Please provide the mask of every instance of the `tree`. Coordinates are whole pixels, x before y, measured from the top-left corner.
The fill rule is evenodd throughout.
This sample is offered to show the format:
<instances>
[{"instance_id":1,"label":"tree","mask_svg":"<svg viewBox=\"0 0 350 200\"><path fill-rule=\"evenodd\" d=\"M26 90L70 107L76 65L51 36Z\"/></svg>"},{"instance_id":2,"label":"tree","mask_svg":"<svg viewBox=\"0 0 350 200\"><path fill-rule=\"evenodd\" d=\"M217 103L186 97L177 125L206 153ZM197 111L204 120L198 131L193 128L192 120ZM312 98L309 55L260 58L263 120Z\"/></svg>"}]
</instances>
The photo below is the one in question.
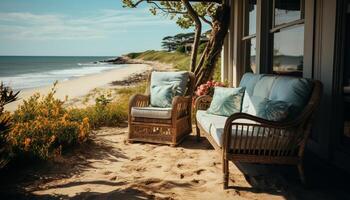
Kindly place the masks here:
<instances>
[{"instance_id":1,"label":"tree","mask_svg":"<svg viewBox=\"0 0 350 200\"><path fill-rule=\"evenodd\" d=\"M163 48L170 52L170 51L174 51L177 47L176 41L174 41L174 37L172 36L167 36L163 38L162 41L162 48Z\"/></svg>"},{"instance_id":2,"label":"tree","mask_svg":"<svg viewBox=\"0 0 350 200\"><path fill-rule=\"evenodd\" d=\"M140 3L145 2L149 3L151 6L150 10L152 14L163 14L176 21L177 24L181 27L187 29L191 27L195 27L195 31L191 55L190 71L194 72L196 76L196 84L197 86L204 82L211 79L213 75L215 65L220 54L225 37L228 30L230 14L229 4L229 0L211 0L214 2L205 1L194 3L190 3L189 0L123 0L124 6L133 8L137 7ZM199 47L202 28L202 22L209 24L211 27L210 37L206 47L200 58L199 62L196 63L197 59L198 47Z\"/></svg>"}]
</instances>

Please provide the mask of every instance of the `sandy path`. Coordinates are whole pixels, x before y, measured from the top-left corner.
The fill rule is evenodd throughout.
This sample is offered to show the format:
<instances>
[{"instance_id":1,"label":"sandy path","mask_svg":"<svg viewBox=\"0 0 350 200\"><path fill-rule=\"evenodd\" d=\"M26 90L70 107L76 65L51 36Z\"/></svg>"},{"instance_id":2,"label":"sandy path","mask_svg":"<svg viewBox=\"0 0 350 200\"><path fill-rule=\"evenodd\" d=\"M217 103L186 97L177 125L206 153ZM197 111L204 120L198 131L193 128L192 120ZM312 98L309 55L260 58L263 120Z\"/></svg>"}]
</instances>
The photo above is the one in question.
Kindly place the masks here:
<instances>
[{"instance_id":1,"label":"sandy path","mask_svg":"<svg viewBox=\"0 0 350 200\"><path fill-rule=\"evenodd\" d=\"M137 73L141 73L152 68L148 65L144 64L129 64L129 66L117 69L115 69L92 75L89 75L65 81L59 82L57 86L57 92L55 96L56 97L62 100L66 99L66 95L70 99L76 98L88 94L92 90L96 88L105 86L113 81L123 80L127 78L131 75ZM52 86L46 86L44 87L24 90L20 92L19 96L20 100L14 102L6 106L5 109L9 111L14 111L20 103L22 103L23 99L26 99L35 93L38 92L42 94L47 94L50 90Z\"/></svg>"}]
</instances>

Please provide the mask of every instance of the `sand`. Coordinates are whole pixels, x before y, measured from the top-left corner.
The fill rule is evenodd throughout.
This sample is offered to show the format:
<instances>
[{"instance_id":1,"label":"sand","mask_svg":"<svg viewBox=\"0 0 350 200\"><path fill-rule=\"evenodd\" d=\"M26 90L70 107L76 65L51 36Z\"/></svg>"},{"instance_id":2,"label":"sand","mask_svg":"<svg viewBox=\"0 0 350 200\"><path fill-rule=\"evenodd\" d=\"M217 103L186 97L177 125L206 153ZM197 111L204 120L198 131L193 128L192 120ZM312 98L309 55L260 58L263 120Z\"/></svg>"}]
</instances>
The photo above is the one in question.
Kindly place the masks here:
<instances>
[{"instance_id":1,"label":"sand","mask_svg":"<svg viewBox=\"0 0 350 200\"><path fill-rule=\"evenodd\" d=\"M106 87L110 83L113 81L123 80L128 78L131 75L137 73L141 73L152 68L148 65L144 64L129 64L129 66L117 69L110 70L100 73L92 75L89 75L65 81L58 82L57 89L56 97L62 100L66 100L66 95L70 99L72 99L83 96L87 94L92 90L96 88ZM20 92L19 96L20 100L14 102L7 105L5 108L8 111L14 111L17 107L17 106L23 102L23 100L27 99L35 93L39 92L44 95L48 93L51 89L52 85L38 88L24 90Z\"/></svg>"},{"instance_id":2,"label":"sand","mask_svg":"<svg viewBox=\"0 0 350 200\"><path fill-rule=\"evenodd\" d=\"M231 184L242 189L240 190L234 189L222 190L222 171L221 158L205 139L197 143L193 134L176 148L165 145L135 143L130 144L125 141L127 134L127 128L119 128L103 128L95 132L90 141L82 146L56 159L54 163L39 164L35 169L19 170L21 175L15 174L16 178L8 177L9 181L2 189L9 192L14 186L17 190L15 195L7 198L22 199L120 199L208 199L216 200L235 199L264 199L268 200L279 199L284 199L282 194L272 194L261 192L257 193L250 191L252 188L236 165L230 162ZM17 192L19 187L23 192Z\"/></svg>"}]
</instances>

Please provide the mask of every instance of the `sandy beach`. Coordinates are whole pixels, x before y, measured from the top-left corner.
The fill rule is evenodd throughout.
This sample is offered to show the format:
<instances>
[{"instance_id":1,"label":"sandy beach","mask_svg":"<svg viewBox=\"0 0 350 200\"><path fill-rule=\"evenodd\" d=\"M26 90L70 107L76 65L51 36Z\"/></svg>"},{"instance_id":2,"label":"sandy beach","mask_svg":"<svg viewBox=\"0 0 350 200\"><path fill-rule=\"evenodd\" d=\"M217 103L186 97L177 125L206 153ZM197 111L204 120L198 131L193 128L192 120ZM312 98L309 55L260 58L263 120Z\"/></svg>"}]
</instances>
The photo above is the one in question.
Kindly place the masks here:
<instances>
[{"instance_id":1,"label":"sandy beach","mask_svg":"<svg viewBox=\"0 0 350 200\"><path fill-rule=\"evenodd\" d=\"M119 81L124 80L134 74L142 73L152 68L146 64L130 64L126 67L124 67L106 71L97 74L80 77L65 81L58 82L57 87L56 97L64 101L67 95L68 99L72 99L83 96L87 94L92 90L96 88L107 87L113 81ZM39 93L44 95L48 93L51 89L52 85L49 86L41 87L40 88L28 89L21 91L19 95L20 100L19 100L7 105L5 108L8 111L14 111L17 107L17 106L23 102L23 100L27 99L35 93Z\"/></svg>"},{"instance_id":2,"label":"sandy beach","mask_svg":"<svg viewBox=\"0 0 350 200\"><path fill-rule=\"evenodd\" d=\"M130 144L125 141L128 131L127 127L106 127L95 131L90 141L49 162L33 164L26 164L22 167L5 172L0 181L0 192L2 199L29 200L64 200L68 199L81 200L144 200L148 199L159 200L224 200L228 199L241 200L274 200L297 199L346 199L346 183L342 187L336 182L322 181L314 184L324 184L320 188L328 188L323 190L308 189L302 186L295 168L287 166L256 165L252 164L229 163L230 171L230 187L227 191L222 189L222 159L205 138L197 143L195 135L190 135L176 148L165 145L159 145L143 143L136 143ZM329 180L325 176L324 180Z\"/></svg>"}]
</instances>

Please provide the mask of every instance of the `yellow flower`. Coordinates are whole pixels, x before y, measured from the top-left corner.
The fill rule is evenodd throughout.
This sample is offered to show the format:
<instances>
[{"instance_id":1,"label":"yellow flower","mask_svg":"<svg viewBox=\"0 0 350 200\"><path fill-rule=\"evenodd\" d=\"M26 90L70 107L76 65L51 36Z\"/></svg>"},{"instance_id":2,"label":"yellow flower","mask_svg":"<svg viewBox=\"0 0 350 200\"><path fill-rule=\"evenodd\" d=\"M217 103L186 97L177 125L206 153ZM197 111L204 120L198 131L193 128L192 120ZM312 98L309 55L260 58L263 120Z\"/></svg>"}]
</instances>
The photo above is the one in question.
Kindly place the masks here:
<instances>
[{"instance_id":1,"label":"yellow flower","mask_svg":"<svg viewBox=\"0 0 350 200\"><path fill-rule=\"evenodd\" d=\"M29 138L25 138L24 145L24 149L27 151L29 148L31 143L31 139Z\"/></svg>"}]
</instances>

